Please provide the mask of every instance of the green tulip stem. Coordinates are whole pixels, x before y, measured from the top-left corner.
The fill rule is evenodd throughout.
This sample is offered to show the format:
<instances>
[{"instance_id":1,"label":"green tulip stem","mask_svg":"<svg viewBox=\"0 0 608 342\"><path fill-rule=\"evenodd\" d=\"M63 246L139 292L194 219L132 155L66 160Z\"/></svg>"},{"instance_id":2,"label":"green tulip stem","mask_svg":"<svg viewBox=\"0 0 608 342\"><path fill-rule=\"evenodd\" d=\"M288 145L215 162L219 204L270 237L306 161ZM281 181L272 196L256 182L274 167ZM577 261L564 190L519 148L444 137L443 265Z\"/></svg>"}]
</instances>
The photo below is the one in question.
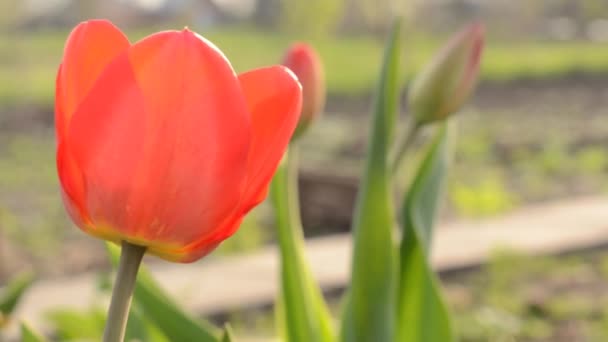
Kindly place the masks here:
<instances>
[{"instance_id":1,"label":"green tulip stem","mask_svg":"<svg viewBox=\"0 0 608 342\"><path fill-rule=\"evenodd\" d=\"M280 257L280 294L283 307L283 317L285 340L292 341L311 341L326 342L332 340L331 318L327 309L320 289L314 280L305 256L305 242L300 215L300 209L298 191L298 148L296 143L292 141L282 163L275 174L271 188L270 195L274 208Z\"/></svg>"},{"instance_id":2,"label":"green tulip stem","mask_svg":"<svg viewBox=\"0 0 608 342\"><path fill-rule=\"evenodd\" d=\"M286 259L295 260L299 263L303 262L303 257L304 239L299 209L298 168L298 148L296 143L291 143L285 158L284 164L280 176L274 189L273 203L277 209L277 213L279 249Z\"/></svg>"},{"instance_id":3,"label":"green tulip stem","mask_svg":"<svg viewBox=\"0 0 608 342\"><path fill-rule=\"evenodd\" d=\"M392 160L392 165L390 165L392 174L396 174L398 172L401 165L404 157L407 153L407 152L411 147L419 131L421 125L414 123L409 126L407 130L400 140L397 147L398 149L394 155L394 157Z\"/></svg>"},{"instance_id":4,"label":"green tulip stem","mask_svg":"<svg viewBox=\"0 0 608 342\"><path fill-rule=\"evenodd\" d=\"M104 332L103 342L123 342L133 293L138 272L141 262L146 250L146 247L135 245L123 240L116 281L114 286L106 324Z\"/></svg>"}]
</instances>

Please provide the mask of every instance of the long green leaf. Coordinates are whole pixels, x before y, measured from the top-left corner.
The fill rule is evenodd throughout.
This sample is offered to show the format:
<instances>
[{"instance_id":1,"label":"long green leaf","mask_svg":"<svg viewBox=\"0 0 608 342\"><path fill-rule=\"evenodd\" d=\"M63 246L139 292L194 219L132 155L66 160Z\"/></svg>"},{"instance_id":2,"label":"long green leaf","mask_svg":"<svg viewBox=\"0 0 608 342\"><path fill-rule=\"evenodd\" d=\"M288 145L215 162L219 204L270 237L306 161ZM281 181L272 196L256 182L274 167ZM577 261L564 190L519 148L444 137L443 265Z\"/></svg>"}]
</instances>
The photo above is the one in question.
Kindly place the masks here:
<instances>
[{"instance_id":1,"label":"long green leaf","mask_svg":"<svg viewBox=\"0 0 608 342\"><path fill-rule=\"evenodd\" d=\"M226 324L224 327L222 335L221 340L220 342L234 342L235 340L233 336L232 330L229 324Z\"/></svg>"},{"instance_id":2,"label":"long green leaf","mask_svg":"<svg viewBox=\"0 0 608 342\"><path fill-rule=\"evenodd\" d=\"M47 314L48 320L52 323L55 334L59 340L80 341L91 341L98 340L103 333L106 316L104 311L95 307L84 311L77 311L66 309L57 309ZM157 328L147 321L139 311L137 306L133 306L131 310L125 336L125 341L167 342L169 340L159 333Z\"/></svg>"},{"instance_id":3,"label":"long green leaf","mask_svg":"<svg viewBox=\"0 0 608 342\"><path fill-rule=\"evenodd\" d=\"M277 312L277 324L281 333L286 341L309 341L330 342L334 340L331 317L318 285L313 279L304 254L304 240L300 217L298 195L297 147L292 143L283 163L279 167L274 177L271 188L271 196L275 213L281 261L280 276L280 312Z\"/></svg>"},{"instance_id":4,"label":"long green leaf","mask_svg":"<svg viewBox=\"0 0 608 342\"><path fill-rule=\"evenodd\" d=\"M0 328L8 321L10 316L17 306L19 301L29 287L33 284L34 278L33 274L29 273L22 273L9 282L0 294Z\"/></svg>"},{"instance_id":5,"label":"long green leaf","mask_svg":"<svg viewBox=\"0 0 608 342\"><path fill-rule=\"evenodd\" d=\"M399 90L400 34L400 19L396 19L387 42L380 80L376 91L370 144L368 151L365 173L361 180L353 222L354 245L351 286L347 295L345 309L342 320L341 341L378 342L393 342L394 330L394 305L396 289L396 252L393 242L394 217L392 209L387 162L387 155L395 122Z\"/></svg>"},{"instance_id":6,"label":"long green leaf","mask_svg":"<svg viewBox=\"0 0 608 342\"><path fill-rule=\"evenodd\" d=\"M153 278L151 274L142 266L139 271L134 294L134 299L141 311L142 316L156 325L169 340L176 341L218 342L218 335L210 324L206 324L197 320L189 315L173 302L169 297L160 287ZM120 254L120 249L116 246L112 244L107 244L109 253L113 264L117 265Z\"/></svg>"},{"instance_id":7,"label":"long green leaf","mask_svg":"<svg viewBox=\"0 0 608 342\"><path fill-rule=\"evenodd\" d=\"M28 325L25 323L21 323L21 329L20 327L21 335L21 341L24 342L45 342L47 341L42 335L35 331Z\"/></svg>"},{"instance_id":8,"label":"long green leaf","mask_svg":"<svg viewBox=\"0 0 608 342\"><path fill-rule=\"evenodd\" d=\"M131 310L125 336L125 341L129 342L133 341L160 342L169 342L169 340L159 329L154 323L147 319L142 313L139 305L135 303Z\"/></svg>"},{"instance_id":9,"label":"long green leaf","mask_svg":"<svg viewBox=\"0 0 608 342\"><path fill-rule=\"evenodd\" d=\"M403 234L400 250L400 275L399 298L397 312L397 336L396 341L402 342L421 341L439 341L446 342L453 341L454 337L447 308L442 297L438 281L430 265L428 256L430 249L435 218L450 158L450 154L447 122L440 129L419 169L403 204Z\"/></svg>"}]
</instances>

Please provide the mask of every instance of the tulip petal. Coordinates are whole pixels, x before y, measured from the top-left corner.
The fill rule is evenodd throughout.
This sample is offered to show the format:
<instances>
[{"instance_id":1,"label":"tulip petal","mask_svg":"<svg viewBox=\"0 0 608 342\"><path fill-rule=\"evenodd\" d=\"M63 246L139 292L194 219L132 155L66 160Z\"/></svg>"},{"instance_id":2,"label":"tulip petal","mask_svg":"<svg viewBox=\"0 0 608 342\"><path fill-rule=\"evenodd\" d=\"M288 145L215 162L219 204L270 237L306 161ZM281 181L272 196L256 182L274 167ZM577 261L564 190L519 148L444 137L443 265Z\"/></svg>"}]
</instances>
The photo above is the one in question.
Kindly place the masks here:
<instances>
[{"instance_id":1,"label":"tulip petal","mask_svg":"<svg viewBox=\"0 0 608 342\"><path fill-rule=\"evenodd\" d=\"M217 248L220 244L222 242L236 232L240 226L244 218L243 214L239 214L236 211L234 214L227 218L227 220L212 233L187 246L176 249L158 249L155 254L167 260L176 262L187 263L195 261L207 255Z\"/></svg>"},{"instance_id":2,"label":"tulip petal","mask_svg":"<svg viewBox=\"0 0 608 342\"><path fill-rule=\"evenodd\" d=\"M253 134L248 163L248 181L241 208L246 212L266 198L269 183L288 145L299 119L302 105L302 93L301 86L292 72L283 66L273 66L250 71L239 75L239 80L248 103L251 116Z\"/></svg>"},{"instance_id":3,"label":"tulip petal","mask_svg":"<svg viewBox=\"0 0 608 342\"><path fill-rule=\"evenodd\" d=\"M251 131L246 105L234 72L223 55L212 45L188 30L163 32L150 36L132 46L126 54L115 59L105 70L75 114L69 129L69 142L74 148L74 155L83 172L87 191L87 207L96 229L115 231L121 238L148 246L152 253L162 254L167 250L185 246L214 230L235 211L243 189Z\"/></svg>"},{"instance_id":4,"label":"tulip petal","mask_svg":"<svg viewBox=\"0 0 608 342\"><path fill-rule=\"evenodd\" d=\"M69 196L88 212L91 227L80 227L96 235L113 240L120 240L118 236L127 234L133 227L136 214L131 211L129 199L136 186L142 186L134 183L144 149L146 116L144 99L137 85L127 54L123 53L107 67L73 115L64 140L59 143L69 146L69 153L77 167L72 167L71 170L79 169L83 185L73 186L79 182L72 180L61 183ZM74 190L82 189L83 195L79 198L73 195ZM76 178L78 172L72 172L69 177ZM98 233L101 230L112 230L113 232Z\"/></svg>"},{"instance_id":5,"label":"tulip petal","mask_svg":"<svg viewBox=\"0 0 608 342\"><path fill-rule=\"evenodd\" d=\"M58 73L57 82L55 119L58 139L61 139L64 135L71 117L74 113L106 66L122 52L126 50L130 44L126 36L108 20L90 20L80 24L71 32L66 43L62 63Z\"/></svg>"},{"instance_id":6,"label":"tulip petal","mask_svg":"<svg viewBox=\"0 0 608 342\"><path fill-rule=\"evenodd\" d=\"M56 161L59 179L61 186L61 193L64 204L68 213L75 224L83 229L87 229L89 218L86 209L83 205L84 199L84 185L81 172L65 142L60 142L57 151Z\"/></svg>"},{"instance_id":7,"label":"tulip petal","mask_svg":"<svg viewBox=\"0 0 608 342\"><path fill-rule=\"evenodd\" d=\"M252 132L251 143L248 157L247 176L247 183L241 201L239 209L235 212L213 231L193 243L178 250L171 250L159 251L158 255L167 259L182 262L189 262L199 259L212 251L223 241L235 233L239 227L245 214L256 205L263 201L267 194L270 181L285 151L299 119L301 108L302 98L300 85L291 71L283 66L274 66L250 71L239 75L239 81L248 104L251 117Z\"/></svg>"}]
</instances>

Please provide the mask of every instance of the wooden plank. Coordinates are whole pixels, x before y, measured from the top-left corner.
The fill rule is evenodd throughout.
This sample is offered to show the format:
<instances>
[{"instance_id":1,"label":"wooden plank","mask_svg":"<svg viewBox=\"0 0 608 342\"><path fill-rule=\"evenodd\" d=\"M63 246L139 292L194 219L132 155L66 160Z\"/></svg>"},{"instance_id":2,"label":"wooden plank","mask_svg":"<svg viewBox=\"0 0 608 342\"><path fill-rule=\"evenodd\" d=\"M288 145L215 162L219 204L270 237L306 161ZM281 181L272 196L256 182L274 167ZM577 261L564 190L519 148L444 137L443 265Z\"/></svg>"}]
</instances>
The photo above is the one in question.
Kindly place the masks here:
<instances>
[{"instance_id":1,"label":"wooden plank","mask_svg":"<svg viewBox=\"0 0 608 342\"><path fill-rule=\"evenodd\" d=\"M435 239L432 260L434 268L444 272L482 264L496 248L511 248L527 253L546 254L567 252L608 245L608 197L586 197L533 206L502 217L478 221L464 221L441 224ZM268 247L251 254L236 257L210 258L191 265L153 263L152 271L162 285L180 302L193 312L210 314L269 304L274 300L277 288L277 252L275 247ZM64 279L51 279L39 281L26 295L16 313L15 321L26 321L37 328L46 329L43 318L45 313L57 307L83 309L100 302L95 290L96 274L89 273ZM349 279L351 246L349 234L343 234L307 241L307 254L315 276L326 290L345 287ZM16 325L10 330L15 333Z\"/></svg>"}]
</instances>

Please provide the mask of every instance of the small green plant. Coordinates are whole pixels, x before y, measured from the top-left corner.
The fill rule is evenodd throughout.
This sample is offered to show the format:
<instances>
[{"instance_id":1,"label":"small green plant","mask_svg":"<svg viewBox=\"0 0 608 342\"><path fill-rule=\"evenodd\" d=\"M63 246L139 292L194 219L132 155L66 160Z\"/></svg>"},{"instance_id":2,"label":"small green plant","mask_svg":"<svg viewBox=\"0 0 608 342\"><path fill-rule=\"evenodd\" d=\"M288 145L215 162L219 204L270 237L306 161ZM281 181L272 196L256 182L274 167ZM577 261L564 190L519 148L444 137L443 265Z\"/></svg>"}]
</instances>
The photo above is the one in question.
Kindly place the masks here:
<instances>
[{"instance_id":1,"label":"small green plant","mask_svg":"<svg viewBox=\"0 0 608 342\"><path fill-rule=\"evenodd\" d=\"M19 302L29 287L33 284L34 278L32 274L28 273L22 273L10 281L5 287L0 289L0 330L11 320L11 316L16 308Z\"/></svg>"}]
</instances>

